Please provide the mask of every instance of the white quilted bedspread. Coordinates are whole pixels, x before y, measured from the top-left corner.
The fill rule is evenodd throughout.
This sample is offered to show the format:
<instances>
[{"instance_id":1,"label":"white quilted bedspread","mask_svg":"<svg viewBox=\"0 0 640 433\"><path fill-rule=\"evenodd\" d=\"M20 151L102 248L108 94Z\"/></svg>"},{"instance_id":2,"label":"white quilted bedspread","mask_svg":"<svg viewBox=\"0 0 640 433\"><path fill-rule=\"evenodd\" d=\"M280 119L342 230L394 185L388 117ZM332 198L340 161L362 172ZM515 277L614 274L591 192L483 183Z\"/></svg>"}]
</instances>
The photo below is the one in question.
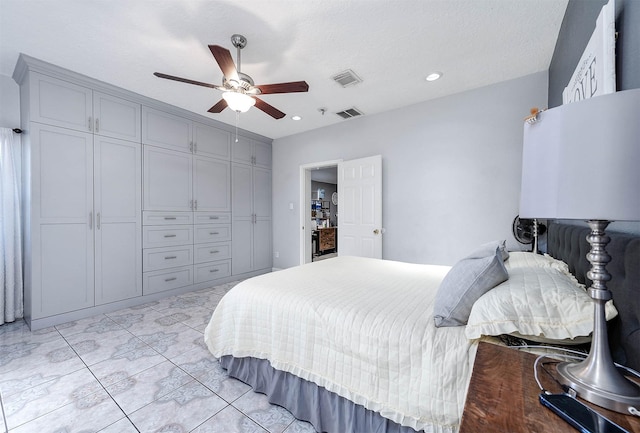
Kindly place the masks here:
<instances>
[{"instance_id":1,"label":"white quilted bedspread","mask_svg":"<svg viewBox=\"0 0 640 433\"><path fill-rule=\"evenodd\" d=\"M435 294L440 282L451 267L413 264L354 257L338 257L260 276L241 282L220 301L205 331L205 341L214 356L232 355L238 357L249 356L269 360L274 368L292 373L317 384L402 425L427 432L454 432L458 430L477 345L465 337L464 327L435 328L432 314Z\"/></svg>"}]
</instances>

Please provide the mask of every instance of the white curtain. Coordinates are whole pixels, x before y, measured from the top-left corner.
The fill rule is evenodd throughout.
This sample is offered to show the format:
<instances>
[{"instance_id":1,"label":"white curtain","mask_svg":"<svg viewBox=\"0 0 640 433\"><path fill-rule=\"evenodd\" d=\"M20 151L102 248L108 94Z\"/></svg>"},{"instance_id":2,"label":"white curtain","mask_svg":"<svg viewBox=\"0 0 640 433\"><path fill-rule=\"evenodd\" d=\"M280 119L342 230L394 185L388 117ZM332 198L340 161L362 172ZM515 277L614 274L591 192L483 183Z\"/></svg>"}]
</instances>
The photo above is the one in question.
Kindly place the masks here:
<instances>
[{"instance_id":1,"label":"white curtain","mask_svg":"<svg viewBox=\"0 0 640 433\"><path fill-rule=\"evenodd\" d=\"M0 258L2 265L0 269L0 325L23 317L23 286L22 265L21 222L19 176L18 166L20 160L18 156L20 141L19 136L9 128L0 128Z\"/></svg>"}]
</instances>

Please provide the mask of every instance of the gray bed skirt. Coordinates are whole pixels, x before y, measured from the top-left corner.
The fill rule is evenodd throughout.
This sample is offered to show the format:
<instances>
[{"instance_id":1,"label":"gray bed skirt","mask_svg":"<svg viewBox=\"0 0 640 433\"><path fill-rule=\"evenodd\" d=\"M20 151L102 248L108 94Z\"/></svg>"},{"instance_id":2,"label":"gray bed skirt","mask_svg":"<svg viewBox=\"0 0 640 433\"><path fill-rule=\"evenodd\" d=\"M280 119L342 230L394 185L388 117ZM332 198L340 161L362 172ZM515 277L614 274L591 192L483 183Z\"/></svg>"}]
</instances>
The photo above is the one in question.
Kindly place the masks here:
<instances>
[{"instance_id":1,"label":"gray bed skirt","mask_svg":"<svg viewBox=\"0 0 640 433\"><path fill-rule=\"evenodd\" d=\"M229 375L242 381L251 386L254 391L267 395L269 402L286 408L297 418L311 423L318 432L335 433L416 433L414 429L402 426L381 416L376 412L371 411L317 385L289 373L274 369L267 360L248 357L244 358L235 358L231 356L223 356L219 361L222 367L226 369Z\"/></svg>"}]
</instances>

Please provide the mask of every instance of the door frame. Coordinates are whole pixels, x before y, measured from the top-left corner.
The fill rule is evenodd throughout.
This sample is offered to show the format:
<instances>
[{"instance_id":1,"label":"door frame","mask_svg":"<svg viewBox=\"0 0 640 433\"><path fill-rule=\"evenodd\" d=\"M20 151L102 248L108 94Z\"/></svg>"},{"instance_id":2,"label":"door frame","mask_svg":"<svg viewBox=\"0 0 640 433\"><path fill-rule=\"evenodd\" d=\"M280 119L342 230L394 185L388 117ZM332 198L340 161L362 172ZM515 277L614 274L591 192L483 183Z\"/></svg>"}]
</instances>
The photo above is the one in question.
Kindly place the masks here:
<instances>
[{"instance_id":1,"label":"door frame","mask_svg":"<svg viewBox=\"0 0 640 433\"><path fill-rule=\"evenodd\" d=\"M310 204L311 200L311 171L318 169L331 168L337 168L339 164L343 162L343 158L334 160L310 163L300 165L300 207L299 211L300 223L300 236L299 259L301 265L307 263L311 262L311 234L310 230L311 214Z\"/></svg>"}]
</instances>

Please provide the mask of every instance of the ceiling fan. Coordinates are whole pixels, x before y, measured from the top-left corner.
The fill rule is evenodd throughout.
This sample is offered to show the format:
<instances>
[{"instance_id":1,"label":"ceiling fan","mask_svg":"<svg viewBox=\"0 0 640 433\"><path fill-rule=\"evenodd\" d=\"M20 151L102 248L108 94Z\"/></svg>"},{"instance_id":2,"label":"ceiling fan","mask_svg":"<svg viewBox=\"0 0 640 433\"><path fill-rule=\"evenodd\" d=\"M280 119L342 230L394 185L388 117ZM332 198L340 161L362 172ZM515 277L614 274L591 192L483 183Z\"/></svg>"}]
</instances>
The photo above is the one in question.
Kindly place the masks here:
<instances>
[{"instance_id":1,"label":"ceiling fan","mask_svg":"<svg viewBox=\"0 0 640 433\"><path fill-rule=\"evenodd\" d=\"M160 73L154 71L154 75L158 77L215 89L223 92L222 99L210 108L207 112L220 113L227 107L238 112L245 112L253 106L276 119L282 119L286 114L256 96L260 95L282 93L307 92L309 88L308 84L304 81L259 85L255 85L253 79L248 75L240 71L241 63L241 50L247 45L247 40L243 35L235 34L231 38L232 45L237 48L237 68L233 61L230 51L223 47L216 45L208 46L223 73L222 85L216 85Z\"/></svg>"}]
</instances>

